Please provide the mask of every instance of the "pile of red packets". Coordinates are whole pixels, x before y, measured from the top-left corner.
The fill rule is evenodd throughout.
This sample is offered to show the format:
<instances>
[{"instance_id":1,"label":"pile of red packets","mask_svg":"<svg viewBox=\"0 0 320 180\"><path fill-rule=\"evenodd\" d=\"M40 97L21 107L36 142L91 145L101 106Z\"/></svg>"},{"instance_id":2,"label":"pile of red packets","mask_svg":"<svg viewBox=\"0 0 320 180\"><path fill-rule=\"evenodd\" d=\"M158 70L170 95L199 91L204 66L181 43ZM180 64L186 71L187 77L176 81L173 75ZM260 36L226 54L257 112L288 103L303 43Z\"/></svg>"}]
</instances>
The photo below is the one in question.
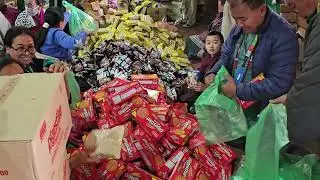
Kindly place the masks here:
<instances>
[{"instance_id":1,"label":"pile of red packets","mask_svg":"<svg viewBox=\"0 0 320 180\"><path fill-rule=\"evenodd\" d=\"M187 112L187 108L185 104L177 103L167 104L163 86L159 82L157 75L135 75L131 77L132 81L122 80L117 78L95 91L91 90L83 94L84 100L78 104L78 108L73 113L74 126L69 141L81 144L81 136L92 129L97 128L111 128L116 126L125 124L126 129L123 141L121 155L121 159L102 160L92 164L83 164L78 168L72 170L72 175L76 179L92 180L135 179L180 179L190 180L194 179L227 180L231 176L232 170L232 163L236 158L235 152L225 144L221 144L206 146L205 138L199 130L199 125L195 116Z\"/></svg>"}]
</instances>

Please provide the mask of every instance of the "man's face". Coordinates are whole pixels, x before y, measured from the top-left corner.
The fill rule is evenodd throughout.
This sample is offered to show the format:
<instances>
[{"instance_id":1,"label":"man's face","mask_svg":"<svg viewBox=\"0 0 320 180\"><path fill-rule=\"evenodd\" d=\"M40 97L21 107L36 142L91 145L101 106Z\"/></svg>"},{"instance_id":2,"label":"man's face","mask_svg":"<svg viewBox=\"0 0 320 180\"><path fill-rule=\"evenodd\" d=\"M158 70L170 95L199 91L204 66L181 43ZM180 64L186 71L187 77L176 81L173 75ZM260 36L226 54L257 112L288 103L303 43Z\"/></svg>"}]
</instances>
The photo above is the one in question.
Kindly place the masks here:
<instances>
[{"instance_id":1,"label":"man's face","mask_svg":"<svg viewBox=\"0 0 320 180\"><path fill-rule=\"evenodd\" d=\"M249 8L247 4L243 3L239 5L234 7L232 7L230 8L231 12L232 15L238 25L242 28L245 33L253 33L257 32L258 27L263 23L266 12L267 9L265 5L260 6L259 8L253 9Z\"/></svg>"},{"instance_id":2,"label":"man's face","mask_svg":"<svg viewBox=\"0 0 320 180\"><path fill-rule=\"evenodd\" d=\"M290 8L295 9L299 12L298 13L299 16L304 18L310 15L310 13L313 13L314 9L310 8L311 7L316 6L312 4L314 0L287 0L287 4L288 4Z\"/></svg>"}]
</instances>

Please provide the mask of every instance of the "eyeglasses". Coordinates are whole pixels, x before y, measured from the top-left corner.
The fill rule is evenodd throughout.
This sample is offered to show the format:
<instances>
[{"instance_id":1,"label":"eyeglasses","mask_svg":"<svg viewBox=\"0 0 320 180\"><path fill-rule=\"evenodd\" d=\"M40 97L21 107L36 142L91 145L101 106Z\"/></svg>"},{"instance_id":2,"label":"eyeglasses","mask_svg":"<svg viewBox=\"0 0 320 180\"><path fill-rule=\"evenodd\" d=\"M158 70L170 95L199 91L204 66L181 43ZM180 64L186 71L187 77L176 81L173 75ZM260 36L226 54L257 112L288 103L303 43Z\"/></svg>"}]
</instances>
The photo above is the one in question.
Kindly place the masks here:
<instances>
[{"instance_id":1,"label":"eyeglasses","mask_svg":"<svg viewBox=\"0 0 320 180\"><path fill-rule=\"evenodd\" d=\"M27 48L23 47L20 47L16 48L10 47L16 51L20 54L26 54L26 52L30 52L28 53L32 54L36 53L36 48L33 46Z\"/></svg>"}]
</instances>

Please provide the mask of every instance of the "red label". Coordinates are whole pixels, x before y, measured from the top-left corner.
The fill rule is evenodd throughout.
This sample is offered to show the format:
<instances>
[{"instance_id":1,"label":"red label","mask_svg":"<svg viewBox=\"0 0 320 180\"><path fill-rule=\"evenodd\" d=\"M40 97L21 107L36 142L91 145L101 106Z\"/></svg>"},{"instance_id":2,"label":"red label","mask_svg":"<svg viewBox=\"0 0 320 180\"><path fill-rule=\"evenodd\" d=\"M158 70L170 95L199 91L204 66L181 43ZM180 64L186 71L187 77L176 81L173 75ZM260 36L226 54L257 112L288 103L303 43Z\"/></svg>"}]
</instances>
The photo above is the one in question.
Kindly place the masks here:
<instances>
[{"instance_id":1,"label":"red label","mask_svg":"<svg viewBox=\"0 0 320 180\"><path fill-rule=\"evenodd\" d=\"M48 140L49 151L50 153L52 152L52 148L56 146L57 144L58 139L59 135L59 133L61 129L60 125L62 116L62 108L63 107L59 106L56 111L56 114L55 121L54 121L52 129L51 128Z\"/></svg>"},{"instance_id":2,"label":"red label","mask_svg":"<svg viewBox=\"0 0 320 180\"><path fill-rule=\"evenodd\" d=\"M40 131L40 139L42 144L44 137L46 133L47 128L46 123L47 122L43 121Z\"/></svg>"}]
</instances>

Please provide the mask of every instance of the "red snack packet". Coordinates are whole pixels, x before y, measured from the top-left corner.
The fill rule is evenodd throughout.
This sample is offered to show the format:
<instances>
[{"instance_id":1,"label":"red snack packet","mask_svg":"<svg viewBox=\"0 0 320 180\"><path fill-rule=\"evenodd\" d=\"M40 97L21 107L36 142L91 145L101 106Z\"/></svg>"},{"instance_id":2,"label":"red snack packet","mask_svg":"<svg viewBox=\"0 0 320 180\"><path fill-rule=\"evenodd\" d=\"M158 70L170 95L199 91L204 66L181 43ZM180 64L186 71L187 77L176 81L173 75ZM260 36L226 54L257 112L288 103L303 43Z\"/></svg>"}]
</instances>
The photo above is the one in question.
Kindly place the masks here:
<instances>
[{"instance_id":1,"label":"red snack packet","mask_svg":"<svg viewBox=\"0 0 320 180\"><path fill-rule=\"evenodd\" d=\"M175 127L181 123L181 119L190 118L195 119L196 121L196 117L191 114L187 113L184 112L184 111L177 109L170 109L172 110L168 112L170 112L168 118L169 116L170 121L169 122L170 126Z\"/></svg>"},{"instance_id":2,"label":"red snack packet","mask_svg":"<svg viewBox=\"0 0 320 180\"><path fill-rule=\"evenodd\" d=\"M167 116L170 106L166 104L158 104L156 105L152 104L150 105L149 105L152 112L157 115L160 120L164 122L168 121L168 117Z\"/></svg>"},{"instance_id":3,"label":"red snack packet","mask_svg":"<svg viewBox=\"0 0 320 180\"><path fill-rule=\"evenodd\" d=\"M120 92L132 86L139 84L138 82L128 82L128 83L117 86L115 86L111 88L108 89L112 89L110 91L112 90L112 93L115 93Z\"/></svg>"},{"instance_id":4,"label":"red snack packet","mask_svg":"<svg viewBox=\"0 0 320 180\"><path fill-rule=\"evenodd\" d=\"M175 151L162 167L160 169L157 173L157 176L163 178L163 179L167 179L170 175L173 169L179 160L187 153L189 154L189 152L188 148L184 147L180 147L177 151Z\"/></svg>"},{"instance_id":5,"label":"red snack packet","mask_svg":"<svg viewBox=\"0 0 320 180\"><path fill-rule=\"evenodd\" d=\"M181 123L176 126L170 129L167 134L166 137L168 140L178 145L184 146L183 145L190 139L188 138L192 137L195 132L199 130L199 126L198 122L194 119L190 118L183 118L185 119L180 119Z\"/></svg>"},{"instance_id":6,"label":"red snack packet","mask_svg":"<svg viewBox=\"0 0 320 180\"><path fill-rule=\"evenodd\" d=\"M170 180L184 179L185 180L193 180L199 168L199 164L196 160L191 157L189 153L186 153L178 162L173 171L169 179Z\"/></svg>"},{"instance_id":7,"label":"red snack packet","mask_svg":"<svg viewBox=\"0 0 320 180\"><path fill-rule=\"evenodd\" d=\"M183 112L187 113L188 111L188 104L186 103L175 103L173 104L172 105L172 109L177 109Z\"/></svg>"},{"instance_id":8,"label":"red snack packet","mask_svg":"<svg viewBox=\"0 0 320 180\"><path fill-rule=\"evenodd\" d=\"M109 93L114 93L115 89L115 87L118 87L123 85L126 84L130 83L130 81L118 78L116 78L114 79L108 83L106 84L106 88Z\"/></svg>"},{"instance_id":9,"label":"red snack packet","mask_svg":"<svg viewBox=\"0 0 320 180\"><path fill-rule=\"evenodd\" d=\"M140 156L140 154L134 144L134 140L133 137L129 136L125 137L124 137L122 141L121 158L123 161L128 162L133 161L139 158Z\"/></svg>"},{"instance_id":10,"label":"red snack packet","mask_svg":"<svg viewBox=\"0 0 320 180\"><path fill-rule=\"evenodd\" d=\"M129 121L123 124L125 126L124 137L129 137L127 136L132 135L134 129L133 125L131 121Z\"/></svg>"},{"instance_id":11,"label":"red snack packet","mask_svg":"<svg viewBox=\"0 0 320 180\"><path fill-rule=\"evenodd\" d=\"M91 122L96 121L95 111L93 106L92 99L93 98L87 98L87 99L80 101L82 102L77 103L77 106L75 112L77 117L83 118L86 122Z\"/></svg>"},{"instance_id":12,"label":"red snack packet","mask_svg":"<svg viewBox=\"0 0 320 180\"><path fill-rule=\"evenodd\" d=\"M221 170L221 166L213 157L213 156L208 148L204 145L203 145L195 148L194 153L195 151L194 155L197 160L203 164L207 166L215 172L219 171Z\"/></svg>"},{"instance_id":13,"label":"red snack packet","mask_svg":"<svg viewBox=\"0 0 320 180\"><path fill-rule=\"evenodd\" d=\"M135 145L141 156L144 162L149 169L153 172L157 172L160 168L165 162L165 161L160 152L158 148L153 144L149 142L146 138L142 138L135 142Z\"/></svg>"},{"instance_id":14,"label":"red snack packet","mask_svg":"<svg viewBox=\"0 0 320 180\"><path fill-rule=\"evenodd\" d=\"M152 140L148 134L138 125L135 129L133 133L135 139L139 140L144 138L148 140L150 142L152 142Z\"/></svg>"},{"instance_id":15,"label":"red snack packet","mask_svg":"<svg viewBox=\"0 0 320 180\"><path fill-rule=\"evenodd\" d=\"M202 166L200 170L198 172L195 178L195 180L212 180L210 179L219 180L228 180L230 176L231 178L231 173L229 169L227 169L221 168L217 170L211 169L207 166Z\"/></svg>"},{"instance_id":16,"label":"red snack packet","mask_svg":"<svg viewBox=\"0 0 320 180\"><path fill-rule=\"evenodd\" d=\"M159 119L148 107L141 107L132 113L132 114L135 119L138 123L150 136L150 138L154 141L152 142L156 142L163 137L169 128L169 127L160 120Z\"/></svg>"},{"instance_id":17,"label":"red snack packet","mask_svg":"<svg viewBox=\"0 0 320 180\"><path fill-rule=\"evenodd\" d=\"M248 109L250 107L257 102L255 101L245 101L241 100L238 98L236 98L238 103L239 103L244 110ZM255 78L250 82L252 83L257 83L262 82L265 78L263 74L264 73L260 74Z\"/></svg>"},{"instance_id":18,"label":"red snack packet","mask_svg":"<svg viewBox=\"0 0 320 180\"><path fill-rule=\"evenodd\" d=\"M123 177L124 180L155 180L161 180L161 179L140 168L135 166L131 164L128 164L127 169L127 171Z\"/></svg>"},{"instance_id":19,"label":"red snack packet","mask_svg":"<svg viewBox=\"0 0 320 180\"><path fill-rule=\"evenodd\" d=\"M86 180L94 180L99 179L99 175L96 169L94 164L81 164L80 167L76 168L72 170L72 174L77 177L82 177L79 179L83 179L82 178Z\"/></svg>"},{"instance_id":20,"label":"red snack packet","mask_svg":"<svg viewBox=\"0 0 320 180\"><path fill-rule=\"evenodd\" d=\"M216 159L220 161L221 164L226 165L230 164L237 158L237 154L228 146L226 144L222 143L223 144L216 144L209 146L209 148L212 154Z\"/></svg>"},{"instance_id":21,"label":"red snack packet","mask_svg":"<svg viewBox=\"0 0 320 180\"><path fill-rule=\"evenodd\" d=\"M105 115L101 117L104 117L102 118L98 121L98 128L101 129L108 129L116 126L121 124L121 123L119 124L117 120L112 116L109 114L103 114Z\"/></svg>"},{"instance_id":22,"label":"red snack packet","mask_svg":"<svg viewBox=\"0 0 320 180\"><path fill-rule=\"evenodd\" d=\"M167 139L164 137L160 140L160 144L164 147L164 151L162 152L164 157L165 158L169 157L172 153L178 149L178 146L173 143L172 143Z\"/></svg>"},{"instance_id":23,"label":"red snack packet","mask_svg":"<svg viewBox=\"0 0 320 180\"><path fill-rule=\"evenodd\" d=\"M130 119L131 115L131 112L134 106L132 102L127 102L123 104L122 105L113 107L112 110L112 114L115 118L116 117L118 123L121 124L124 122L125 122Z\"/></svg>"},{"instance_id":24,"label":"red snack packet","mask_svg":"<svg viewBox=\"0 0 320 180\"><path fill-rule=\"evenodd\" d=\"M193 137L189 139L188 143L188 147L190 150L194 150L195 148L199 146L206 145L206 140L204 136L201 132L197 132Z\"/></svg>"},{"instance_id":25,"label":"red snack packet","mask_svg":"<svg viewBox=\"0 0 320 180\"><path fill-rule=\"evenodd\" d=\"M98 174L100 175L101 179L119 179L124 173L126 169L125 164L123 161L119 160L109 160L103 164L98 170Z\"/></svg>"},{"instance_id":26,"label":"red snack packet","mask_svg":"<svg viewBox=\"0 0 320 180\"><path fill-rule=\"evenodd\" d=\"M145 99L139 96L137 96L133 98L131 102L132 102L134 106L133 109L136 109L140 107L145 106L149 104Z\"/></svg>"},{"instance_id":27,"label":"red snack packet","mask_svg":"<svg viewBox=\"0 0 320 180\"><path fill-rule=\"evenodd\" d=\"M132 75L131 78L132 81L138 81L141 85L142 87L153 90L158 90L158 91L160 90L159 79L157 75L155 74L150 74L148 75L144 74L140 74L138 75Z\"/></svg>"},{"instance_id":28,"label":"red snack packet","mask_svg":"<svg viewBox=\"0 0 320 180\"><path fill-rule=\"evenodd\" d=\"M134 162L128 163L129 166L129 163L132 167L133 166L143 169L146 167L144 163L142 162L144 161L138 161Z\"/></svg>"},{"instance_id":29,"label":"red snack packet","mask_svg":"<svg viewBox=\"0 0 320 180\"><path fill-rule=\"evenodd\" d=\"M119 105L125 102L126 102L136 95L143 92L144 91L142 87L137 83L132 83L134 84L130 84L130 86L123 90L113 94L109 95L108 98L109 102L110 102L114 105Z\"/></svg>"},{"instance_id":30,"label":"red snack packet","mask_svg":"<svg viewBox=\"0 0 320 180\"><path fill-rule=\"evenodd\" d=\"M211 171L207 171L206 168L202 167L201 168L197 173L195 177L195 180L207 180L214 179L216 180L216 177L213 177L211 173L209 172Z\"/></svg>"},{"instance_id":31,"label":"red snack packet","mask_svg":"<svg viewBox=\"0 0 320 180\"><path fill-rule=\"evenodd\" d=\"M100 103L104 102L106 99L108 95L108 94L104 89L100 89L102 90L99 90L93 94L93 98L95 102Z\"/></svg>"}]
</instances>

